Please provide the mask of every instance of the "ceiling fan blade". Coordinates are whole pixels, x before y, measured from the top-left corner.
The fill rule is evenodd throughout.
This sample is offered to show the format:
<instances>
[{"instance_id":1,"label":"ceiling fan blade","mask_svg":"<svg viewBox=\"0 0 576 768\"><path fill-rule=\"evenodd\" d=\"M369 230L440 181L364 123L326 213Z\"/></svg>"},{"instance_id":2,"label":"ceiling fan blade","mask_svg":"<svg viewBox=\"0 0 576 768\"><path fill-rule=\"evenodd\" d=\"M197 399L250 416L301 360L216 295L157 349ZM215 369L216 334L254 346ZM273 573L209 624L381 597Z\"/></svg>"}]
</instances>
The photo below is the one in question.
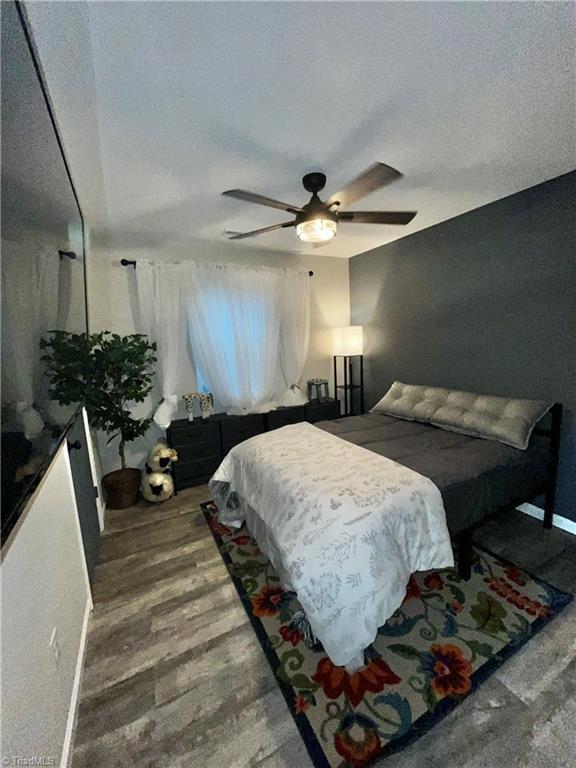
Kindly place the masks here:
<instances>
[{"instance_id":1,"label":"ceiling fan blade","mask_svg":"<svg viewBox=\"0 0 576 768\"><path fill-rule=\"evenodd\" d=\"M266 206L275 208L293 213L301 212L302 210L299 206L295 206L244 190L236 189L223 191L222 195L228 196Z\"/></svg>"},{"instance_id":2,"label":"ceiling fan blade","mask_svg":"<svg viewBox=\"0 0 576 768\"><path fill-rule=\"evenodd\" d=\"M249 232L236 234L228 238L231 240L242 239L258 235L267 232L283 228L287 228L295 226L295 222L291 221L273 225L263 228Z\"/></svg>"},{"instance_id":3,"label":"ceiling fan blade","mask_svg":"<svg viewBox=\"0 0 576 768\"><path fill-rule=\"evenodd\" d=\"M368 211L364 212L350 211L352 212L343 212L338 214L338 221L352 223L406 225L416 216L417 212L413 211L395 212L391 211L385 212Z\"/></svg>"},{"instance_id":4,"label":"ceiling fan blade","mask_svg":"<svg viewBox=\"0 0 576 768\"><path fill-rule=\"evenodd\" d=\"M338 210L342 210L368 194L402 177L401 173L395 169L383 163L375 163L340 190L329 198L327 202L327 206L331 206L339 202Z\"/></svg>"}]
</instances>

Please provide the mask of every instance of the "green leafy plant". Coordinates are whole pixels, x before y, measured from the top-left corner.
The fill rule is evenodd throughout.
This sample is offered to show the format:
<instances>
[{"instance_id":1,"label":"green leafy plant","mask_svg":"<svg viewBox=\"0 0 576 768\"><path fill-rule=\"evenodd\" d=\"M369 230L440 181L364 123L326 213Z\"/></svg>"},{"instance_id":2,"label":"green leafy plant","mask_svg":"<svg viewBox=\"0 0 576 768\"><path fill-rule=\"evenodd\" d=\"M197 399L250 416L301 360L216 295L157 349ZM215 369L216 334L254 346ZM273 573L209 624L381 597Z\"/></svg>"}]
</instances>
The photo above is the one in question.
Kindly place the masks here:
<instances>
[{"instance_id":1,"label":"green leafy plant","mask_svg":"<svg viewBox=\"0 0 576 768\"><path fill-rule=\"evenodd\" d=\"M93 426L110 434L109 443L116 438L120 438L118 449L122 468L126 469L125 444L147 433L151 418L133 419L130 413L129 404L143 402L152 388L153 367L156 360L156 343L149 343L147 336L140 334L121 336L107 331L91 334L76 334L63 331L50 331L48 337L39 342L44 352L42 359L46 365L46 372L50 382L49 395L62 405L81 404L86 407L90 422Z\"/></svg>"}]
</instances>

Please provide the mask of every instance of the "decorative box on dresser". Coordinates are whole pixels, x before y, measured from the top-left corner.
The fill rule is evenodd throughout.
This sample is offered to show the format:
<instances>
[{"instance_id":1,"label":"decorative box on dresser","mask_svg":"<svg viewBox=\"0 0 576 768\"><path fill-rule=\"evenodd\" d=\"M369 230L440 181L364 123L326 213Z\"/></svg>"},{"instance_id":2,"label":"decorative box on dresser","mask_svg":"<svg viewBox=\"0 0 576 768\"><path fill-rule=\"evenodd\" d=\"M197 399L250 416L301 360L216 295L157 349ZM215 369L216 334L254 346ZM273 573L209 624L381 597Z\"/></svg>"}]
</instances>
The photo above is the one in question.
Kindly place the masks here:
<instances>
[{"instance_id":1,"label":"decorative box on dresser","mask_svg":"<svg viewBox=\"0 0 576 768\"><path fill-rule=\"evenodd\" d=\"M340 418L340 403L334 399L323 402L310 402L304 405L281 408L265 414L251 414L240 416L230 416L226 414L216 414L205 420L197 419L190 421L183 419L173 421L167 431L168 445L178 451L178 462L173 465L173 477L176 492L188 487L204 484L208 481L226 454L237 444L260 433L291 424L307 421L313 423L318 421Z\"/></svg>"}]
</instances>

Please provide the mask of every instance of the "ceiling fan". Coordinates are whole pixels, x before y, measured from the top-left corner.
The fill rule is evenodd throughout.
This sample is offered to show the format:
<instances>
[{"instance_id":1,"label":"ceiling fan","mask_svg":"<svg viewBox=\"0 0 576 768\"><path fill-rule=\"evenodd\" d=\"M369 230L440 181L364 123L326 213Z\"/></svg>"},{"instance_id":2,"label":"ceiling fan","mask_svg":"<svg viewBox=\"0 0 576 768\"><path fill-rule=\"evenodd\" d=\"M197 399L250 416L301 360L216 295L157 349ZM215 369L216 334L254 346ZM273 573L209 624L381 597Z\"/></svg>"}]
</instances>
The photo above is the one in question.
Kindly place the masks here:
<instances>
[{"instance_id":1,"label":"ceiling fan","mask_svg":"<svg viewBox=\"0 0 576 768\"><path fill-rule=\"evenodd\" d=\"M245 233L234 233L229 239L243 239L278 229L295 227L297 235L302 241L317 244L324 244L330 241L336 234L339 223L352 223L406 225L415 217L416 211L345 211L344 209L370 193L402 177L402 173L383 163L375 163L336 193L330 196L324 203L317 195L326 185L326 175L319 172L308 173L303 177L302 182L305 189L313 194L309 201L301 207L281 202L271 198L240 189L226 190L223 195L283 210L296 216L293 220L273 225Z\"/></svg>"}]
</instances>

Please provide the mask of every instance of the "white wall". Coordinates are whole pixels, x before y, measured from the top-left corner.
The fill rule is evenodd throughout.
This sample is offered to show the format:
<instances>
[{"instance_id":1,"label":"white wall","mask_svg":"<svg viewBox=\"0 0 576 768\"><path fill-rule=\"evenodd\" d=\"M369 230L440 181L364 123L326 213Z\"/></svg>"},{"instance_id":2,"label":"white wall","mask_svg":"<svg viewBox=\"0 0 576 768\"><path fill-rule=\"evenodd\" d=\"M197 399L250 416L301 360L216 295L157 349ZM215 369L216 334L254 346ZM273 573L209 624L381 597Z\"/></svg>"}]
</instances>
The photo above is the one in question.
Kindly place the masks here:
<instances>
[{"instance_id":1,"label":"white wall","mask_svg":"<svg viewBox=\"0 0 576 768\"><path fill-rule=\"evenodd\" d=\"M13 756L53 758L55 766L65 761L70 741L85 633L91 602L66 443L60 449L3 549L0 569L2 597L2 654L1 665L2 735L1 749L3 761ZM54 629L56 649L49 646Z\"/></svg>"},{"instance_id":2,"label":"white wall","mask_svg":"<svg viewBox=\"0 0 576 768\"><path fill-rule=\"evenodd\" d=\"M162 261L176 261L188 259L218 263L243 263L249 265L288 266L311 270L315 273L311 278L311 329L309 354L302 380L304 387L307 378L322 376L332 380L331 328L348 325L350 318L348 260L311 254L288 254L256 249L234 247L229 243L215 244L197 240L185 246L175 245L163 251L141 249L116 251L92 245L88 261L88 298L90 331L107 330L123 334L141 331L134 270L120 266L120 259ZM142 463L147 447L164 433L152 429L146 438L132 443L128 448L129 461L136 467ZM98 444L104 473L117 468L116 445L108 447L100 434ZM134 412L139 415L147 411L140 408ZM195 390L195 383L191 381L190 391ZM156 403L161 395L154 391Z\"/></svg>"}]
</instances>

